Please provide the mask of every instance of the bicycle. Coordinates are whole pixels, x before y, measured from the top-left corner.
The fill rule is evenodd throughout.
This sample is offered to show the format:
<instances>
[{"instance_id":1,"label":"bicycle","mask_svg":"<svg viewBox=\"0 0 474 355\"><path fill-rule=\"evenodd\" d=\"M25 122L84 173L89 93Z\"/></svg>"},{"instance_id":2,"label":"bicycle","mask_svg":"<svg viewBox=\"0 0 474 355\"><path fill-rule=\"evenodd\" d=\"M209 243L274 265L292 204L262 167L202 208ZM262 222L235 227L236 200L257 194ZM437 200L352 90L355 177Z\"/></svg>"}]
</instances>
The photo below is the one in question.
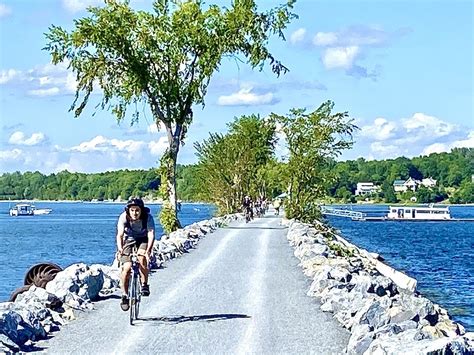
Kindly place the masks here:
<instances>
[{"instance_id":1,"label":"bicycle","mask_svg":"<svg viewBox=\"0 0 474 355\"><path fill-rule=\"evenodd\" d=\"M129 286L128 291L130 311L130 325L133 325L134 320L138 320L140 303L141 299L140 278L139 263L138 258L137 247L133 245L131 256L131 264L132 262L131 270L131 274L129 280Z\"/></svg>"},{"instance_id":2,"label":"bicycle","mask_svg":"<svg viewBox=\"0 0 474 355\"><path fill-rule=\"evenodd\" d=\"M251 207L246 207L245 210L245 217L246 223L250 222L252 215Z\"/></svg>"}]
</instances>

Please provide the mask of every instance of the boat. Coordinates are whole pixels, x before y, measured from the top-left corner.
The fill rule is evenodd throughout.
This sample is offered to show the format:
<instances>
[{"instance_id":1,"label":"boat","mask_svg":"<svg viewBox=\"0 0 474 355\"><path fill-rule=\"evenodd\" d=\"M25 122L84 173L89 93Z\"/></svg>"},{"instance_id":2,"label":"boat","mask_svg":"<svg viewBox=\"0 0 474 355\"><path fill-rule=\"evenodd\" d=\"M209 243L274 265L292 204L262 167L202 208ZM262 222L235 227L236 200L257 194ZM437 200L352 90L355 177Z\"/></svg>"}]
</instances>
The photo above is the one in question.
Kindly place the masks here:
<instances>
[{"instance_id":1,"label":"boat","mask_svg":"<svg viewBox=\"0 0 474 355\"><path fill-rule=\"evenodd\" d=\"M389 212L386 217L386 219L391 220L427 220L431 221L444 220L450 220L451 218L449 207L435 207L433 203L428 206L419 207L411 206L389 206Z\"/></svg>"},{"instance_id":2,"label":"boat","mask_svg":"<svg viewBox=\"0 0 474 355\"><path fill-rule=\"evenodd\" d=\"M9 212L10 216L25 216L44 215L48 214L52 212L52 209L48 208L42 208L40 209L35 207L34 205L26 203L20 203L11 208L10 208Z\"/></svg>"}]
</instances>

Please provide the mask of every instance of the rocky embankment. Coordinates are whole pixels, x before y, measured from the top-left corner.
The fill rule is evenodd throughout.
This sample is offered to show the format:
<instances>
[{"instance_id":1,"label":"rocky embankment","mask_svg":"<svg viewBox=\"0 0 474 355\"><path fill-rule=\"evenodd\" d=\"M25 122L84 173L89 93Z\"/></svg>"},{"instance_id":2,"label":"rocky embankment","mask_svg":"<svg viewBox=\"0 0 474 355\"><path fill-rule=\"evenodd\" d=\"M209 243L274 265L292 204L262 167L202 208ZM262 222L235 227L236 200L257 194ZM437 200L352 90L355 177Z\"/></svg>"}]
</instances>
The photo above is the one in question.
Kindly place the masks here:
<instances>
[{"instance_id":1,"label":"rocky embankment","mask_svg":"<svg viewBox=\"0 0 474 355\"><path fill-rule=\"evenodd\" d=\"M294 250L294 254L299 260L304 272L313 281L307 295L320 299L322 311L332 312L338 321L352 333L345 351L349 354L474 354L474 333L466 333L463 327L451 319L447 311L416 292L416 281L381 262L379 257L349 243L330 228L321 223L313 225L303 224L292 220L282 222L289 226L288 239Z\"/></svg>"},{"instance_id":2,"label":"rocky embankment","mask_svg":"<svg viewBox=\"0 0 474 355\"><path fill-rule=\"evenodd\" d=\"M72 320L85 311L93 309L93 301L97 301L113 294L119 289L119 275L120 271L115 261L112 266L99 264L91 265L80 263L71 265L64 270L56 274L55 278L47 283L45 288L32 286L26 291L18 295L14 302L6 302L0 303L0 353L12 353L35 350L35 342L48 337L53 332L60 330L63 325ZM243 217L238 215L229 215L195 223L177 231L163 236L159 242L155 242L153 253L155 258L153 268L157 268L164 262L180 256L196 246L200 239L217 228L226 225L232 221Z\"/></svg>"}]
</instances>

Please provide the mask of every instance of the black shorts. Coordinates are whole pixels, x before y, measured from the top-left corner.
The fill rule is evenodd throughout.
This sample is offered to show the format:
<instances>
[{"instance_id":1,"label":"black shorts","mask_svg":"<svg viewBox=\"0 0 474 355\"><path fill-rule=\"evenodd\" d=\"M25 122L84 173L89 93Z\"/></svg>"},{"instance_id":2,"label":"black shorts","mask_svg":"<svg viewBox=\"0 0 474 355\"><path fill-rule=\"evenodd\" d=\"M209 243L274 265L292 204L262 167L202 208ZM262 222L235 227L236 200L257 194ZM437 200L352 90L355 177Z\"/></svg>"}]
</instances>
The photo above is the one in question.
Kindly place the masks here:
<instances>
[{"instance_id":1,"label":"black shorts","mask_svg":"<svg viewBox=\"0 0 474 355\"><path fill-rule=\"evenodd\" d=\"M122 264L126 262L131 262L131 254L133 246L136 246L138 250L138 255L145 255L146 253L147 248L148 244L148 240L149 239L145 238L144 239L130 240L126 240L124 243L123 252L121 256L120 257L120 263Z\"/></svg>"}]
</instances>

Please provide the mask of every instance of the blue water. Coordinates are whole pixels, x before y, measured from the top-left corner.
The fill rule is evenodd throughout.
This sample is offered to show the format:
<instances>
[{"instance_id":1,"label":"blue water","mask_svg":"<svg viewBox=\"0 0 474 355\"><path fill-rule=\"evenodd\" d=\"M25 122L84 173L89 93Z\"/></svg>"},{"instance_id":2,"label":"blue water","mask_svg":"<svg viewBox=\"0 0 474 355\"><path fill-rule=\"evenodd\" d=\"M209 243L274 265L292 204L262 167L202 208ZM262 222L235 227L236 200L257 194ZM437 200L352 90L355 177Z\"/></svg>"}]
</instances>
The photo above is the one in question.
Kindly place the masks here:
<instances>
[{"instance_id":1,"label":"blue water","mask_svg":"<svg viewBox=\"0 0 474 355\"><path fill-rule=\"evenodd\" d=\"M52 202L34 203L39 208L52 208L53 212L49 215L14 217L10 217L8 213L10 205L15 205L7 202L0 202L0 241L1 245L0 260L0 302L6 301L14 290L22 285L26 273L32 265L43 262L52 262L64 268L76 262L109 264L113 261L116 249L115 237L117 218L123 210L123 204L91 203L56 203ZM188 225L194 222L211 218L215 210L214 206L198 204L183 204L179 217L182 225ZM156 230L156 236L161 236L163 232L157 217L161 205L151 204L147 205L155 218Z\"/></svg>"},{"instance_id":2,"label":"blue water","mask_svg":"<svg viewBox=\"0 0 474 355\"><path fill-rule=\"evenodd\" d=\"M331 225L342 232L345 238L355 244L369 251L381 254L388 264L414 278L418 281L418 291L436 303L447 309L456 321L464 325L467 330L474 331L474 222L397 222L393 221L369 222L361 222L353 221L348 218L334 217L329 216L328 220ZM450 206L451 216L455 218L474 218L474 206ZM384 215L388 210L388 206L357 205L352 206L352 210L365 212L369 215Z\"/></svg>"}]
</instances>

